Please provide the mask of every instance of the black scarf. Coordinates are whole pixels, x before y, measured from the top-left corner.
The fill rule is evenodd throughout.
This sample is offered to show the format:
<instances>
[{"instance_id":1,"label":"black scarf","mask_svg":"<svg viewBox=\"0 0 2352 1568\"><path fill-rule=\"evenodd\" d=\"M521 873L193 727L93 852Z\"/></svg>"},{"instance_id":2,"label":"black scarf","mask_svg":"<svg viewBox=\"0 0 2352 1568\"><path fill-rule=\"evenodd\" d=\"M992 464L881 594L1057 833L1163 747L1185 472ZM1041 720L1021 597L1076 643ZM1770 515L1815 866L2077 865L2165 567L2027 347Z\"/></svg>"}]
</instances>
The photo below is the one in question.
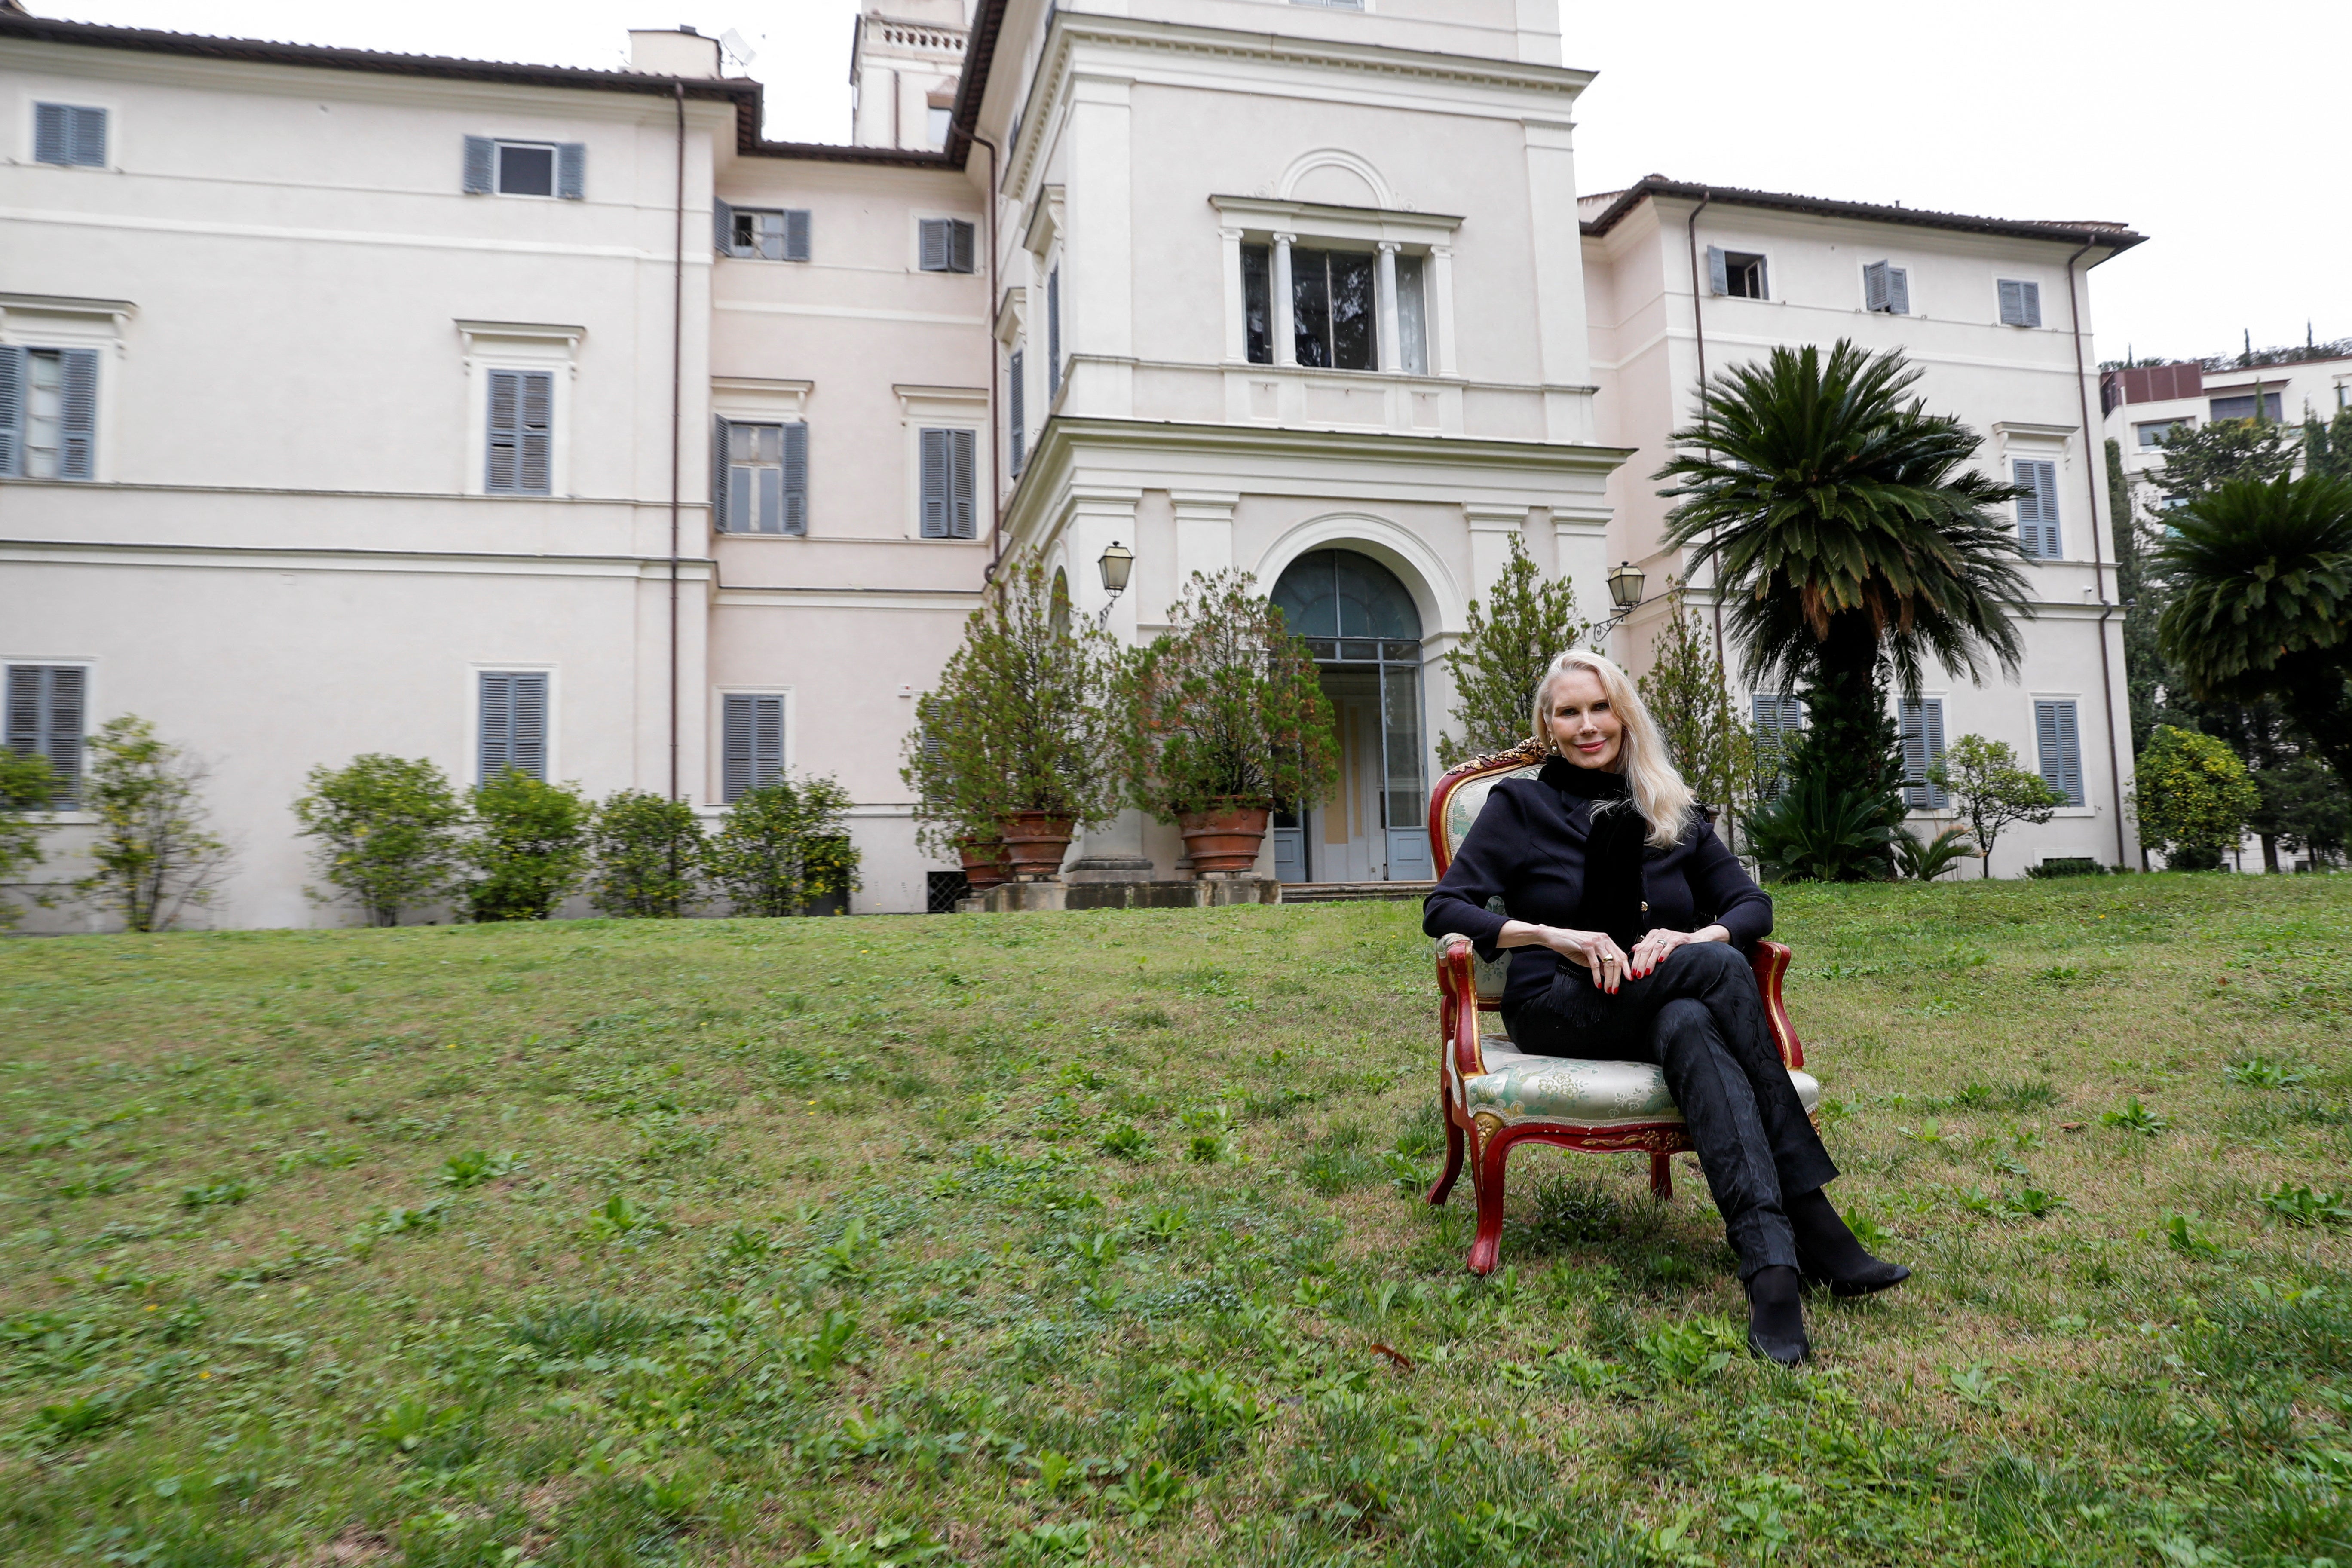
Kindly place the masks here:
<instances>
[{"instance_id":1,"label":"black scarf","mask_svg":"<svg viewBox=\"0 0 2352 1568\"><path fill-rule=\"evenodd\" d=\"M1543 765L1538 778L1566 797L1583 798L1592 805L1586 850L1584 891L1579 919L1584 929L1604 931L1629 955L1648 927L1643 866L1648 824L1629 796L1627 782L1622 772L1582 768L1556 754Z\"/></svg>"}]
</instances>

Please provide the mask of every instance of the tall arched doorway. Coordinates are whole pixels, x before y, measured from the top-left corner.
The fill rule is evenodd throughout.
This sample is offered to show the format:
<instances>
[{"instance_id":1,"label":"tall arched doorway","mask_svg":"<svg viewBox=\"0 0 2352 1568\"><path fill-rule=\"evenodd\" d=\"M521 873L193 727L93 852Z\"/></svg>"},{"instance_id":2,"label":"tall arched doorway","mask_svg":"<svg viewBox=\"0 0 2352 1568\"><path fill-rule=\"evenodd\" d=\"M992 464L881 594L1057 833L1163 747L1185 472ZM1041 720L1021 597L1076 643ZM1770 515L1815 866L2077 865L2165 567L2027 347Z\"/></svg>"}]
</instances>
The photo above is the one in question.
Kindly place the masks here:
<instances>
[{"instance_id":1,"label":"tall arched doorway","mask_svg":"<svg viewBox=\"0 0 2352 1568\"><path fill-rule=\"evenodd\" d=\"M1425 828L1421 617L1410 593L1390 570L1368 555L1339 548L1305 554L1284 570L1271 595L1294 632L1306 638L1321 668L1321 683L1334 708L1340 761L1339 782L1329 801L1309 811L1277 814L1274 826L1277 876L1284 881L1423 880L1433 875Z\"/></svg>"}]
</instances>

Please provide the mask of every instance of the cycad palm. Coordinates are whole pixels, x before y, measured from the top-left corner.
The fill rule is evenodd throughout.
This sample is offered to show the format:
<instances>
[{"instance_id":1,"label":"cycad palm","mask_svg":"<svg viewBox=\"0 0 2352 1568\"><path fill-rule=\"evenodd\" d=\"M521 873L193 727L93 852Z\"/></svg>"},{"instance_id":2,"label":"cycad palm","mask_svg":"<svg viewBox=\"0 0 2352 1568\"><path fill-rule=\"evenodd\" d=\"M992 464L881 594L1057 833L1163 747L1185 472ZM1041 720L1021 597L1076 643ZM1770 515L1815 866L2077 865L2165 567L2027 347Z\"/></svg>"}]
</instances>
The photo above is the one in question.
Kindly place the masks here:
<instances>
[{"instance_id":1,"label":"cycad palm","mask_svg":"<svg viewBox=\"0 0 2352 1568\"><path fill-rule=\"evenodd\" d=\"M2297 479L2227 480L2165 519L2169 530L2152 563L2169 578L2173 593L2158 623L2160 644L2197 695L2251 700L2273 694L2343 780L2352 777L2352 482L2318 473Z\"/></svg>"},{"instance_id":2,"label":"cycad palm","mask_svg":"<svg viewBox=\"0 0 2352 1568\"><path fill-rule=\"evenodd\" d=\"M1832 350L1776 348L1766 361L1733 368L1708 383L1700 424L1675 433L1681 452L1654 477L1676 481L1661 494L1683 498L1667 521L1668 541L1715 564L1752 680L1804 684L1811 700L1814 751L1869 768L1869 786L1888 786L1883 758L1887 736L1885 677L1915 693L1931 661L1977 679L1991 665L2014 673L2022 649L2013 617L2028 611L2016 530L1990 509L2020 492L1966 468L1981 443L1972 429L1906 395L1922 374L1897 352L1874 355L1842 339Z\"/></svg>"}]
</instances>

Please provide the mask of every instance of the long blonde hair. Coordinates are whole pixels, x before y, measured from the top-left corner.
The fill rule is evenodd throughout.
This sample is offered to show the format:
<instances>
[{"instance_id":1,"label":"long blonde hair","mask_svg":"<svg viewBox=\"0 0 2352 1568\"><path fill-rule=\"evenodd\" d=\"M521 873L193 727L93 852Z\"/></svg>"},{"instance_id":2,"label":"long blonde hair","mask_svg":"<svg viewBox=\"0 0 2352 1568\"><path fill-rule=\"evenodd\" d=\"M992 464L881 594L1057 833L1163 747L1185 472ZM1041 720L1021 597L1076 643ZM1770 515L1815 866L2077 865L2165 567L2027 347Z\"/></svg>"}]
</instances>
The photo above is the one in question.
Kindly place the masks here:
<instances>
[{"instance_id":1,"label":"long blonde hair","mask_svg":"<svg viewBox=\"0 0 2352 1568\"><path fill-rule=\"evenodd\" d=\"M1654 847L1666 848L1678 842L1695 808L1695 797L1672 762L1656 724L1634 683L1613 661L1598 654L1576 648L1556 657L1537 687L1532 716L1537 737L1557 752L1550 722L1550 691L1557 679L1572 670L1588 670L1599 679L1606 700L1623 726L1618 767L1626 778L1629 798L1649 826L1648 843Z\"/></svg>"}]
</instances>

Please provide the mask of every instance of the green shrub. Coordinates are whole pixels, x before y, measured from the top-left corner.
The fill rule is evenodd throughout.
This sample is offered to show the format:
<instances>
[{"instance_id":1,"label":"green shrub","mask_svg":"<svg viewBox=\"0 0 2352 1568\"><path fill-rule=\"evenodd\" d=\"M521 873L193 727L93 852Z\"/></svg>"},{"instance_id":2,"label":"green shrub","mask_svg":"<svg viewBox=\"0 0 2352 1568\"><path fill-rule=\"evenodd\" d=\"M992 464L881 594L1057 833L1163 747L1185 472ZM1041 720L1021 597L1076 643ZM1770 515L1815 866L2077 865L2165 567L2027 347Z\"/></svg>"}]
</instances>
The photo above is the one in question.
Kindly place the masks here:
<instances>
[{"instance_id":1,"label":"green shrub","mask_svg":"<svg viewBox=\"0 0 2352 1568\"><path fill-rule=\"evenodd\" d=\"M819 900L845 896L862 884L858 876L859 854L848 836L846 814L852 801L847 791L830 776L782 777L737 798L706 855L707 873L731 900L738 914L770 917L808 914Z\"/></svg>"},{"instance_id":2,"label":"green shrub","mask_svg":"<svg viewBox=\"0 0 2352 1568\"><path fill-rule=\"evenodd\" d=\"M303 836L316 839L313 861L323 881L358 901L369 925L396 926L403 909L435 900L447 890L460 862L467 814L464 802L441 770L430 761L368 752L339 769L315 766L307 776L308 791L292 805ZM312 891L314 900L333 897Z\"/></svg>"},{"instance_id":3,"label":"green shrub","mask_svg":"<svg viewBox=\"0 0 2352 1568\"><path fill-rule=\"evenodd\" d=\"M2046 858L2038 864L2026 868L2025 875L2030 879L2039 879L2108 874L2108 868L2091 857Z\"/></svg>"},{"instance_id":4,"label":"green shrub","mask_svg":"<svg viewBox=\"0 0 2352 1568\"><path fill-rule=\"evenodd\" d=\"M1772 879L1790 881L1849 881L1885 880L1895 828L1885 820L1881 795L1869 788L1833 782L1824 772L1799 771L1785 790L1749 813L1741 826L1749 847Z\"/></svg>"},{"instance_id":5,"label":"green shrub","mask_svg":"<svg viewBox=\"0 0 2352 1568\"><path fill-rule=\"evenodd\" d=\"M477 921L544 920L582 879L586 868L593 806L574 785L551 784L509 768L472 792L478 831L466 851L466 858L482 875L466 889L469 914Z\"/></svg>"},{"instance_id":6,"label":"green shrub","mask_svg":"<svg viewBox=\"0 0 2352 1568\"><path fill-rule=\"evenodd\" d=\"M626 788L606 798L597 808L590 831L591 873L588 892L592 904L604 914L628 918L676 918L700 897L702 875L709 847L704 830L691 803Z\"/></svg>"}]
</instances>

